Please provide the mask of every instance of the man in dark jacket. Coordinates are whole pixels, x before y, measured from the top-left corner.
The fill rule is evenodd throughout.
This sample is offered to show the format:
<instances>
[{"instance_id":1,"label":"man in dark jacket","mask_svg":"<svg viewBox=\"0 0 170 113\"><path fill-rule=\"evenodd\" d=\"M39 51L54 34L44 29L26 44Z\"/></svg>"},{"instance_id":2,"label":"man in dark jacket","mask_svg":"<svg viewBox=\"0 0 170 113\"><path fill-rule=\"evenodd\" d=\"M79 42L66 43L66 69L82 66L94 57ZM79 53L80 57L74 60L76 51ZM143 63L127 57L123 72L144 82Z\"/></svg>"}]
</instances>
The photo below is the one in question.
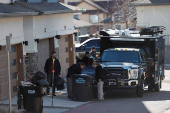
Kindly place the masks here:
<instances>
[{"instance_id":1,"label":"man in dark jacket","mask_svg":"<svg viewBox=\"0 0 170 113\"><path fill-rule=\"evenodd\" d=\"M97 68L95 70L95 77L97 81L98 97L98 100L104 100L103 87L104 81L104 77L102 72L102 68L97 62L93 62L93 65L92 63L93 68Z\"/></svg>"},{"instance_id":2,"label":"man in dark jacket","mask_svg":"<svg viewBox=\"0 0 170 113\"><path fill-rule=\"evenodd\" d=\"M55 85L54 85L56 81L56 79L59 75L60 77L61 69L60 63L58 59L56 59L56 52L52 52L52 56L46 60L46 61L45 65L44 70L47 75L47 80L49 83L50 85L52 82L53 70L56 72L54 72L53 87L53 93L52 91L53 96L57 96L55 94ZM47 95L49 95L49 91L50 89L48 86L47 88ZM53 63L53 58L55 60Z\"/></svg>"},{"instance_id":3,"label":"man in dark jacket","mask_svg":"<svg viewBox=\"0 0 170 113\"><path fill-rule=\"evenodd\" d=\"M98 55L96 55L96 50L94 46L93 45L90 55L90 57L94 59L97 59Z\"/></svg>"},{"instance_id":4,"label":"man in dark jacket","mask_svg":"<svg viewBox=\"0 0 170 113\"><path fill-rule=\"evenodd\" d=\"M89 59L90 55L88 51L87 50L84 56L81 60L81 62L82 62L86 65L90 64L89 63Z\"/></svg>"},{"instance_id":5,"label":"man in dark jacket","mask_svg":"<svg viewBox=\"0 0 170 113\"><path fill-rule=\"evenodd\" d=\"M70 75L77 74L81 74L81 70L85 67L85 65L82 61L82 63L74 64L68 69L67 80L67 86L68 98L71 98L72 94L72 78L71 80Z\"/></svg>"}]
</instances>

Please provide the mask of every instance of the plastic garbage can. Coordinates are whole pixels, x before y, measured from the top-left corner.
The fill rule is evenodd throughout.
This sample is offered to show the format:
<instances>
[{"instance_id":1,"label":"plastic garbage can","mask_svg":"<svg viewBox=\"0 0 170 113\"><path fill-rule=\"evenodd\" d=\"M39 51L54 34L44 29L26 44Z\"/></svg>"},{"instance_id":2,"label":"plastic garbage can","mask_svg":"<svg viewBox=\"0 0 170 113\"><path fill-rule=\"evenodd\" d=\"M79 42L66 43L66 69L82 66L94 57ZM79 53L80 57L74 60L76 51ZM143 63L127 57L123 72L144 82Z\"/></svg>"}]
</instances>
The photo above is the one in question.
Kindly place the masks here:
<instances>
[{"instance_id":1,"label":"plastic garbage can","mask_svg":"<svg viewBox=\"0 0 170 113\"><path fill-rule=\"evenodd\" d=\"M72 99L76 101L80 101L84 102L93 100L93 87L94 89L93 84L93 76L85 74L73 74L75 75L71 75L72 83Z\"/></svg>"},{"instance_id":2,"label":"plastic garbage can","mask_svg":"<svg viewBox=\"0 0 170 113\"><path fill-rule=\"evenodd\" d=\"M20 89L22 93L23 97L23 103L24 109L28 111L30 113L42 113L43 111L43 87L37 86L20 86Z\"/></svg>"}]
</instances>

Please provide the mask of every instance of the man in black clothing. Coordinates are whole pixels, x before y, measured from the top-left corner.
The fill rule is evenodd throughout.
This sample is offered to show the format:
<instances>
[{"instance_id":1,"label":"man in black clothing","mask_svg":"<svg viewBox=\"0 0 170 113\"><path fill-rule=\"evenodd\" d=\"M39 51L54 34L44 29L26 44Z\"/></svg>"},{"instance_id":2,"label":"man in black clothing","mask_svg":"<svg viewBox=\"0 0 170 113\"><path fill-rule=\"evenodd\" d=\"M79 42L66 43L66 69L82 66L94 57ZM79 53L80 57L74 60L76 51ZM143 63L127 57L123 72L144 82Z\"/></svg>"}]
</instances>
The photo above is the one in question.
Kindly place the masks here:
<instances>
[{"instance_id":1,"label":"man in black clothing","mask_svg":"<svg viewBox=\"0 0 170 113\"><path fill-rule=\"evenodd\" d=\"M88 65L89 64L89 60L90 54L87 50L84 56L81 60L82 63L83 61L85 65Z\"/></svg>"},{"instance_id":2,"label":"man in black clothing","mask_svg":"<svg viewBox=\"0 0 170 113\"><path fill-rule=\"evenodd\" d=\"M58 59L56 59L56 52L52 52L52 56L46 60L45 67L44 65L44 70L47 76L47 82L48 80L49 84L53 84L52 83L53 70L56 72L54 72L53 87L53 93L52 91L53 96L57 96L55 94L55 85L54 85L56 81L56 79L59 75L60 77L61 69L60 63ZM49 91L50 89L48 86L47 88L47 95L49 95ZM53 61L54 58L54 63Z\"/></svg>"},{"instance_id":3,"label":"man in black clothing","mask_svg":"<svg viewBox=\"0 0 170 113\"><path fill-rule=\"evenodd\" d=\"M98 97L98 100L104 100L104 98L103 94L104 96L103 91L104 77L102 72L102 68L97 62L93 62L93 65L92 63L93 68L97 68L95 70L95 77L97 81Z\"/></svg>"},{"instance_id":4,"label":"man in black clothing","mask_svg":"<svg viewBox=\"0 0 170 113\"><path fill-rule=\"evenodd\" d=\"M85 64L84 63L80 63L78 64L74 64L68 69L67 80L67 86L68 98L71 98L72 94L72 78L71 80L70 75L77 74L81 74L81 70L85 67Z\"/></svg>"}]
</instances>

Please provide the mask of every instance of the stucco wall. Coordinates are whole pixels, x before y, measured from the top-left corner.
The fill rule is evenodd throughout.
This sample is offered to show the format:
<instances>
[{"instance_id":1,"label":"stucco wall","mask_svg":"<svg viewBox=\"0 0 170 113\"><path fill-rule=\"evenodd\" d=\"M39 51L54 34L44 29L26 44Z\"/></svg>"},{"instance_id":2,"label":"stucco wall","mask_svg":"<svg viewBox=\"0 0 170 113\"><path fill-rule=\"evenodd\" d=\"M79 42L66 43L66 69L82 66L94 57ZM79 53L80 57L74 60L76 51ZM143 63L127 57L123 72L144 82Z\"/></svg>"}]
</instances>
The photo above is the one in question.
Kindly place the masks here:
<instances>
[{"instance_id":1,"label":"stucco wall","mask_svg":"<svg viewBox=\"0 0 170 113\"><path fill-rule=\"evenodd\" d=\"M164 32L165 35L170 35L170 20L169 22L170 18L170 5L164 5L160 6L137 6L137 26L147 26L145 27L153 26L165 26L166 28L166 30ZM168 44L169 46L170 45L170 41L169 40L169 44L168 43L167 41L166 44Z\"/></svg>"},{"instance_id":2,"label":"stucco wall","mask_svg":"<svg viewBox=\"0 0 170 113\"><path fill-rule=\"evenodd\" d=\"M75 7L77 7L89 10L96 10L98 9L85 2L83 2L79 4Z\"/></svg>"},{"instance_id":3,"label":"stucco wall","mask_svg":"<svg viewBox=\"0 0 170 113\"><path fill-rule=\"evenodd\" d=\"M73 15L72 13L67 13L63 14L59 14L47 15L38 16L28 17L24 17L24 24L25 40L29 40L29 41L31 44L24 48L27 53L32 53L37 52L37 43L33 40L36 39L43 39L53 37L56 35L61 35L72 34L74 32Z\"/></svg>"},{"instance_id":4,"label":"stucco wall","mask_svg":"<svg viewBox=\"0 0 170 113\"><path fill-rule=\"evenodd\" d=\"M11 0L0 0L0 3L11 3Z\"/></svg>"},{"instance_id":5,"label":"stucco wall","mask_svg":"<svg viewBox=\"0 0 170 113\"><path fill-rule=\"evenodd\" d=\"M79 15L79 19L82 20L86 21L87 22L91 22L89 21L90 19L89 14L81 14L83 15Z\"/></svg>"},{"instance_id":6,"label":"stucco wall","mask_svg":"<svg viewBox=\"0 0 170 113\"><path fill-rule=\"evenodd\" d=\"M9 36L11 32L12 35L11 42L11 44L17 44L22 42L23 40L24 42L23 31L23 18L21 17L16 17L12 18L0 18L0 45L4 45L2 46L6 45L6 36Z\"/></svg>"}]
</instances>

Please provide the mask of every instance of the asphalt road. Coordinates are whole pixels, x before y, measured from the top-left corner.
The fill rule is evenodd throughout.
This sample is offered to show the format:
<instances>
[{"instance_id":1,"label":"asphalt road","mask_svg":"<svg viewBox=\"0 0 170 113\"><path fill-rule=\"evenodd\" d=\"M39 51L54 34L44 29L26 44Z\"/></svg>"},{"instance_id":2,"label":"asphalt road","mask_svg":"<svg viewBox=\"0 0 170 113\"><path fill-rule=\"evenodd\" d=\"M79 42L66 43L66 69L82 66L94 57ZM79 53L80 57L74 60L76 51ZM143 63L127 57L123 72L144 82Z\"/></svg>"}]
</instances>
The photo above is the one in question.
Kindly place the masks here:
<instances>
[{"instance_id":1,"label":"asphalt road","mask_svg":"<svg viewBox=\"0 0 170 113\"><path fill-rule=\"evenodd\" d=\"M170 70L166 70L165 73L166 78L163 82L161 91L159 92L151 92L147 91L147 88L145 88L144 96L141 98L137 97L136 94L137 93L109 93L105 94L105 100L103 101L94 101L84 105L78 107L67 111L63 113L170 113Z\"/></svg>"}]
</instances>

